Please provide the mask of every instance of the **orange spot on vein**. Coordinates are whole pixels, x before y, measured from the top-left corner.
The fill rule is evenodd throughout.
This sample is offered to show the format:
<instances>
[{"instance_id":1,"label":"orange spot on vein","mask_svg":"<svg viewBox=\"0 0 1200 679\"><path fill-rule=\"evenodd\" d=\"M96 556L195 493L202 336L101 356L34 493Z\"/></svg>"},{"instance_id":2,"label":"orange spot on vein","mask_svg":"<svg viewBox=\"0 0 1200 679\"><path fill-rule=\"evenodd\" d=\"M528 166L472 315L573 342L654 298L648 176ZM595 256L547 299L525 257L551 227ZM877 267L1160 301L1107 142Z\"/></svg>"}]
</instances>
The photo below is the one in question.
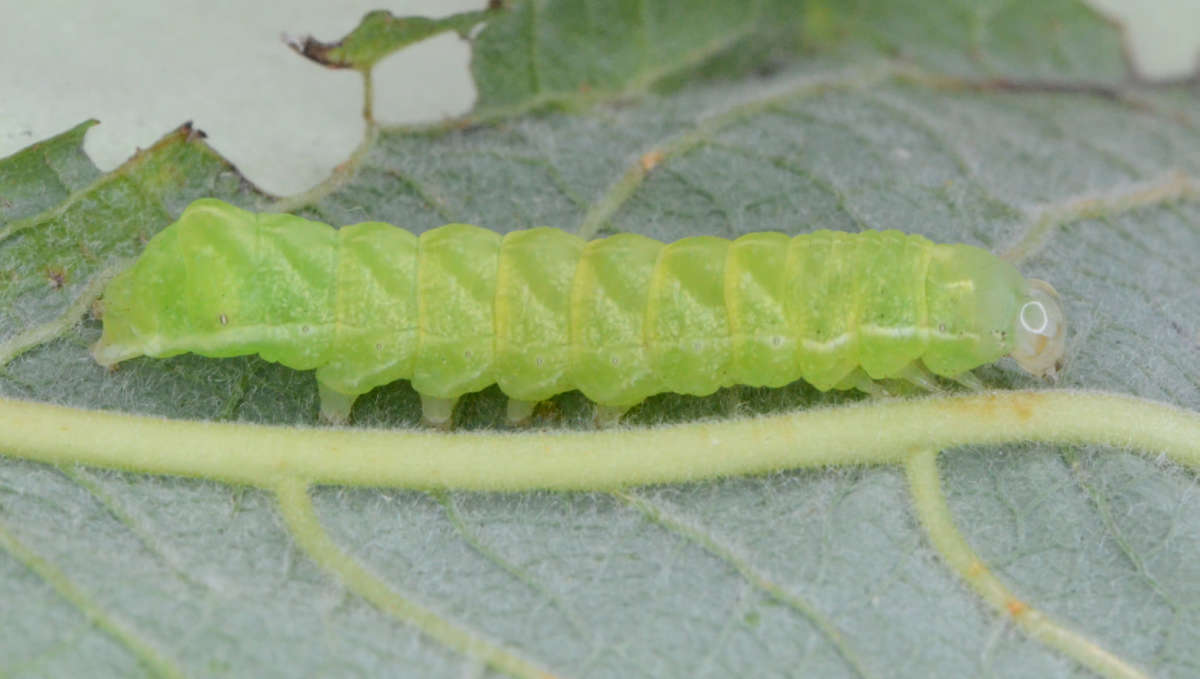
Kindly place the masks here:
<instances>
[{"instance_id":1,"label":"orange spot on vein","mask_svg":"<svg viewBox=\"0 0 1200 679\"><path fill-rule=\"evenodd\" d=\"M1028 605L1021 601L1013 598L1006 603L1006 607L1009 613L1014 617L1018 617L1020 616L1029 610Z\"/></svg>"},{"instance_id":2,"label":"orange spot on vein","mask_svg":"<svg viewBox=\"0 0 1200 679\"><path fill-rule=\"evenodd\" d=\"M649 172L664 160L665 154L660 150L653 150L640 157L640 164L643 171Z\"/></svg>"}]
</instances>

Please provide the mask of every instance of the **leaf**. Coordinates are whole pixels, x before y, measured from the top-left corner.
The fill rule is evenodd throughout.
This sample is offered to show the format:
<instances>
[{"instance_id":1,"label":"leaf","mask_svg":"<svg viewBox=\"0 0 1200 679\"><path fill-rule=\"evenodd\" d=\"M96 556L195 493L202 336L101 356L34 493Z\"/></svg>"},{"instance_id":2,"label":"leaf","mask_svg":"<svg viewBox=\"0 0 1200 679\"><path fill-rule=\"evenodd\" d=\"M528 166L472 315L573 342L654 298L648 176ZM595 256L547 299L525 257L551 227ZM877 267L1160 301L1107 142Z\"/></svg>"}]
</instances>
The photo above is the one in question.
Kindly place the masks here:
<instances>
[{"instance_id":1,"label":"leaf","mask_svg":"<svg viewBox=\"0 0 1200 679\"><path fill-rule=\"evenodd\" d=\"M344 38L334 43L324 43L310 36L302 41L288 43L294 50L317 63L333 68L348 68L368 72L381 60L405 47L446 31L453 30L465 35L488 18L488 11L464 12L437 19L416 16L398 17L385 10L376 10L365 15L357 28Z\"/></svg>"},{"instance_id":2,"label":"leaf","mask_svg":"<svg viewBox=\"0 0 1200 679\"><path fill-rule=\"evenodd\" d=\"M597 6L550 2L518 4L479 33L474 71L482 97L476 126L383 129L338 179L297 201L297 213L338 224L379 218L418 231L452 220L505 230L544 224L579 230L632 231L667 240L700 233L729 237L756 230L897 228L1024 254L1023 272L1052 282L1063 295L1072 329L1065 385L1113 390L1200 408L1200 208L1196 203L1200 161L1196 92L1182 88L1126 88L1117 30L1077 3L862 2L759 6L752 21L737 2L693 16L667 3L640 3L656 16L683 16L676 26L613 10L603 42L533 61L499 58L572 42ZM1075 663L1027 638L978 600L939 560L914 518L902 469L885 467L796 472L636 491L632 494L489 494L322 488L314 496L318 517L339 545L396 589L561 675L1076 676ZM209 482L0 461L1 668L12 674L136 676L174 667L189 675L451 675L475 671L478 659L453 652L344 589L297 548L268 494ZM194 198L209 195L260 208L270 204L185 125L111 174L99 174L79 150L87 123L0 162L0 340L7 349L0 387L6 396L180 417L311 424L317 408L313 377L250 358L135 360L108 374L86 355L100 323L68 314L91 280L129 256ZM954 518L982 559L1024 599L1155 676L1193 676L1200 664L1200 514L1195 473L1122 451L1026 445L946 451L940 467ZM656 396L630 415L631 425L782 410L859 397L796 386L781 390L730 389L707 399ZM420 415L415 393L403 382L374 392L354 412L365 426L407 426ZM505 401L495 389L467 399L458 412L466 428L500 427ZM541 412L556 427L591 417L579 395L565 395ZM990 386L1036 387L1008 362L979 371ZM552 62L562 71L532 87L518 75ZM56 339L18 342L45 325ZM780 33L803 37L802 57Z\"/></svg>"}]
</instances>

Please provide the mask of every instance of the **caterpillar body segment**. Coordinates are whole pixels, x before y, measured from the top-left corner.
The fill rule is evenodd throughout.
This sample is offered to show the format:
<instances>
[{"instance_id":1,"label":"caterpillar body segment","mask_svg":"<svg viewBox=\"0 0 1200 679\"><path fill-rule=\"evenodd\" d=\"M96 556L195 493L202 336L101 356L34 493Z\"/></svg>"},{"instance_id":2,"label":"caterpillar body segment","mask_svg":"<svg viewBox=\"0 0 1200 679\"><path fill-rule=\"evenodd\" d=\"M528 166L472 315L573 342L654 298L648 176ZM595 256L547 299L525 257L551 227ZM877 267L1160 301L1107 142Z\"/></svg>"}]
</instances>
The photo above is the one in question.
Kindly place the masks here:
<instances>
[{"instance_id":1,"label":"caterpillar body segment","mask_svg":"<svg viewBox=\"0 0 1200 679\"><path fill-rule=\"evenodd\" d=\"M733 384L777 387L802 378L819 388L873 388L876 380L896 378L920 382L931 374L969 380L968 371L1010 353L1030 373L1052 376L1062 358L1065 324L1052 287L1024 279L1012 266L978 247L939 244L895 231L848 233L823 231L792 237L777 233L752 233L732 241L703 235L665 244L640 235L623 234L588 242L558 229L540 228L500 234L466 224L445 225L417 236L388 224L369 222L336 229L292 215L251 213L211 198L190 205L178 221L150 240L140 260L110 283L104 294L104 330L92 353L105 366L140 355L163 357L190 351L209 357L257 353L295 369L316 369L324 418L344 421L356 396L397 379L411 379L431 422L447 421L456 398L495 383L511 398L510 419L527 418L534 403L575 388L609 412L620 412L659 391L703 395Z\"/></svg>"}]
</instances>

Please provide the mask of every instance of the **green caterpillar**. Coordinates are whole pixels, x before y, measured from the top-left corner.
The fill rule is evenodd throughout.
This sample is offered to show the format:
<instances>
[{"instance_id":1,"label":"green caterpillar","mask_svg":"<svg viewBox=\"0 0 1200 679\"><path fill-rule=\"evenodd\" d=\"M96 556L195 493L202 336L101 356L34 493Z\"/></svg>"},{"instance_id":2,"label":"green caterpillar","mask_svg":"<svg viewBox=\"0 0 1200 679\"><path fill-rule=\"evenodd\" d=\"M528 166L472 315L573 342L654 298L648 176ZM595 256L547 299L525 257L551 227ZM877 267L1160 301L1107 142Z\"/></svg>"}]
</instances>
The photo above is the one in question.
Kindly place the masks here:
<instances>
[{"instance_id":1,"label":"green caterpillar","mask_svg":"<svg viewBox=\"0 0 1200 679\"><path fill-rule=\"evenodd\" d=\"M1009 354L1033 375L1055 376L1064 351L1065 321L1053 289L1042 281L1026 280L1010 265L978 247L935 244L920 236L888 231L855 234L825 231L792 237L770 232L748 234L733 241L700 235L665 245L642 235L622 234L588 242L558 229L538 228L501 234L466 224L448 224L417 236L388 224L370 221L337 229L287 214L255 214L211 198L191 203L179 220L150 240L137 263L110 282L103 296L103 333L92 354L105 367L139 355L165 357L187 352L216 357L255 354L298 370L316 369L325 420L346 421L356 396L397 379L410 379L430 421L445 422L457 397L495 383L510 397L510 418L522 419L537 402L573 389L617 413L660 391L702 395L733 384L778 387L802 378L818 388L874 388L874 379L897 378L928 384L930 373L978 385L968 371Z\"/></svg>"}]
</instances>

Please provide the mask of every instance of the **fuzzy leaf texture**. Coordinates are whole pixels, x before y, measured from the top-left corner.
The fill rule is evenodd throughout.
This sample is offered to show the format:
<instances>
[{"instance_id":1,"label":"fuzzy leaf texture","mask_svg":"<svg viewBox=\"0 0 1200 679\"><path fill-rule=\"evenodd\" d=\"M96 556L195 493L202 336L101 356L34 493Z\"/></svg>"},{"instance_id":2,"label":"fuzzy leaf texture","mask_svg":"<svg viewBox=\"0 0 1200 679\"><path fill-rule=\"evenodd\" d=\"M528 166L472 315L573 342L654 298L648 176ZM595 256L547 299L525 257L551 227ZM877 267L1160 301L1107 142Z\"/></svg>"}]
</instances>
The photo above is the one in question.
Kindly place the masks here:
<instances>
[{"instance_id":1,"label":"fuzzy leaf texture","mask_svg":"<svg viewBox=\"0 0 1200 679\"><path fill-rule=\"evenodd\" d=\"M542 0L439 24L414 23L421 31L476 29L472 70L481 97L468 125L382 129L342 183L294 205L296 214L334 224L380 219L417 232L453 221L508 231L543 224L596 235L627 231L667 241L701 233L731 238L750 231L893 228L1012 254L1024 274L1054 283L1072 326L1063 385L1112 390L1200 409L1200 99L1194 87L1136 84L1122 55L1120 28L1079 2L705 2L578 3ZM425 492L324 487L313 491L317 514L338 545L395 589L562 676L1078 677L1088 671L1027 637L985 605L941 563L913 515L903 469L880 467L794 472L611 494ZM153 676L164 672L137 649L151 647L185 676L453 676L490 671L350 593L297 549L269 494L208 482L0 460L0 673L15 676ZM196 198L210 196L261 210L271 203L186 125L110 174L100 173L81 150L86 123L0 161L0 390L5 396L182 418L293 424L315 423L318 395L313 377L253 358L132 360L109 374L87 355L101 328L92 317L57 328L56 319L82 316L77 301ZM1022 598L1157 677L1200 674L1200 489L1194 472L1111 449L1026 445L947 451L939 464L953 516L975 550ZM811 407L862 398L795 385L779 390L732 388L710 397L654 396L626 417L631 427ZM421 414L416 393L403 381L366 394L353 411L358 426L413 427ZM464 400L455 418L462 429L503 427L505 399L494 387ZM540 424L586 427L592 410L570 393L539 409ZM368 36L349 42L369 65L414 33L388 33L377 14ZM1007 360L976 372L990 387L1038 387ZM89 596L93 610L62 594L64 581ZM112 634L113 619L134 637Z\"/></svg>"}]
</instances>

